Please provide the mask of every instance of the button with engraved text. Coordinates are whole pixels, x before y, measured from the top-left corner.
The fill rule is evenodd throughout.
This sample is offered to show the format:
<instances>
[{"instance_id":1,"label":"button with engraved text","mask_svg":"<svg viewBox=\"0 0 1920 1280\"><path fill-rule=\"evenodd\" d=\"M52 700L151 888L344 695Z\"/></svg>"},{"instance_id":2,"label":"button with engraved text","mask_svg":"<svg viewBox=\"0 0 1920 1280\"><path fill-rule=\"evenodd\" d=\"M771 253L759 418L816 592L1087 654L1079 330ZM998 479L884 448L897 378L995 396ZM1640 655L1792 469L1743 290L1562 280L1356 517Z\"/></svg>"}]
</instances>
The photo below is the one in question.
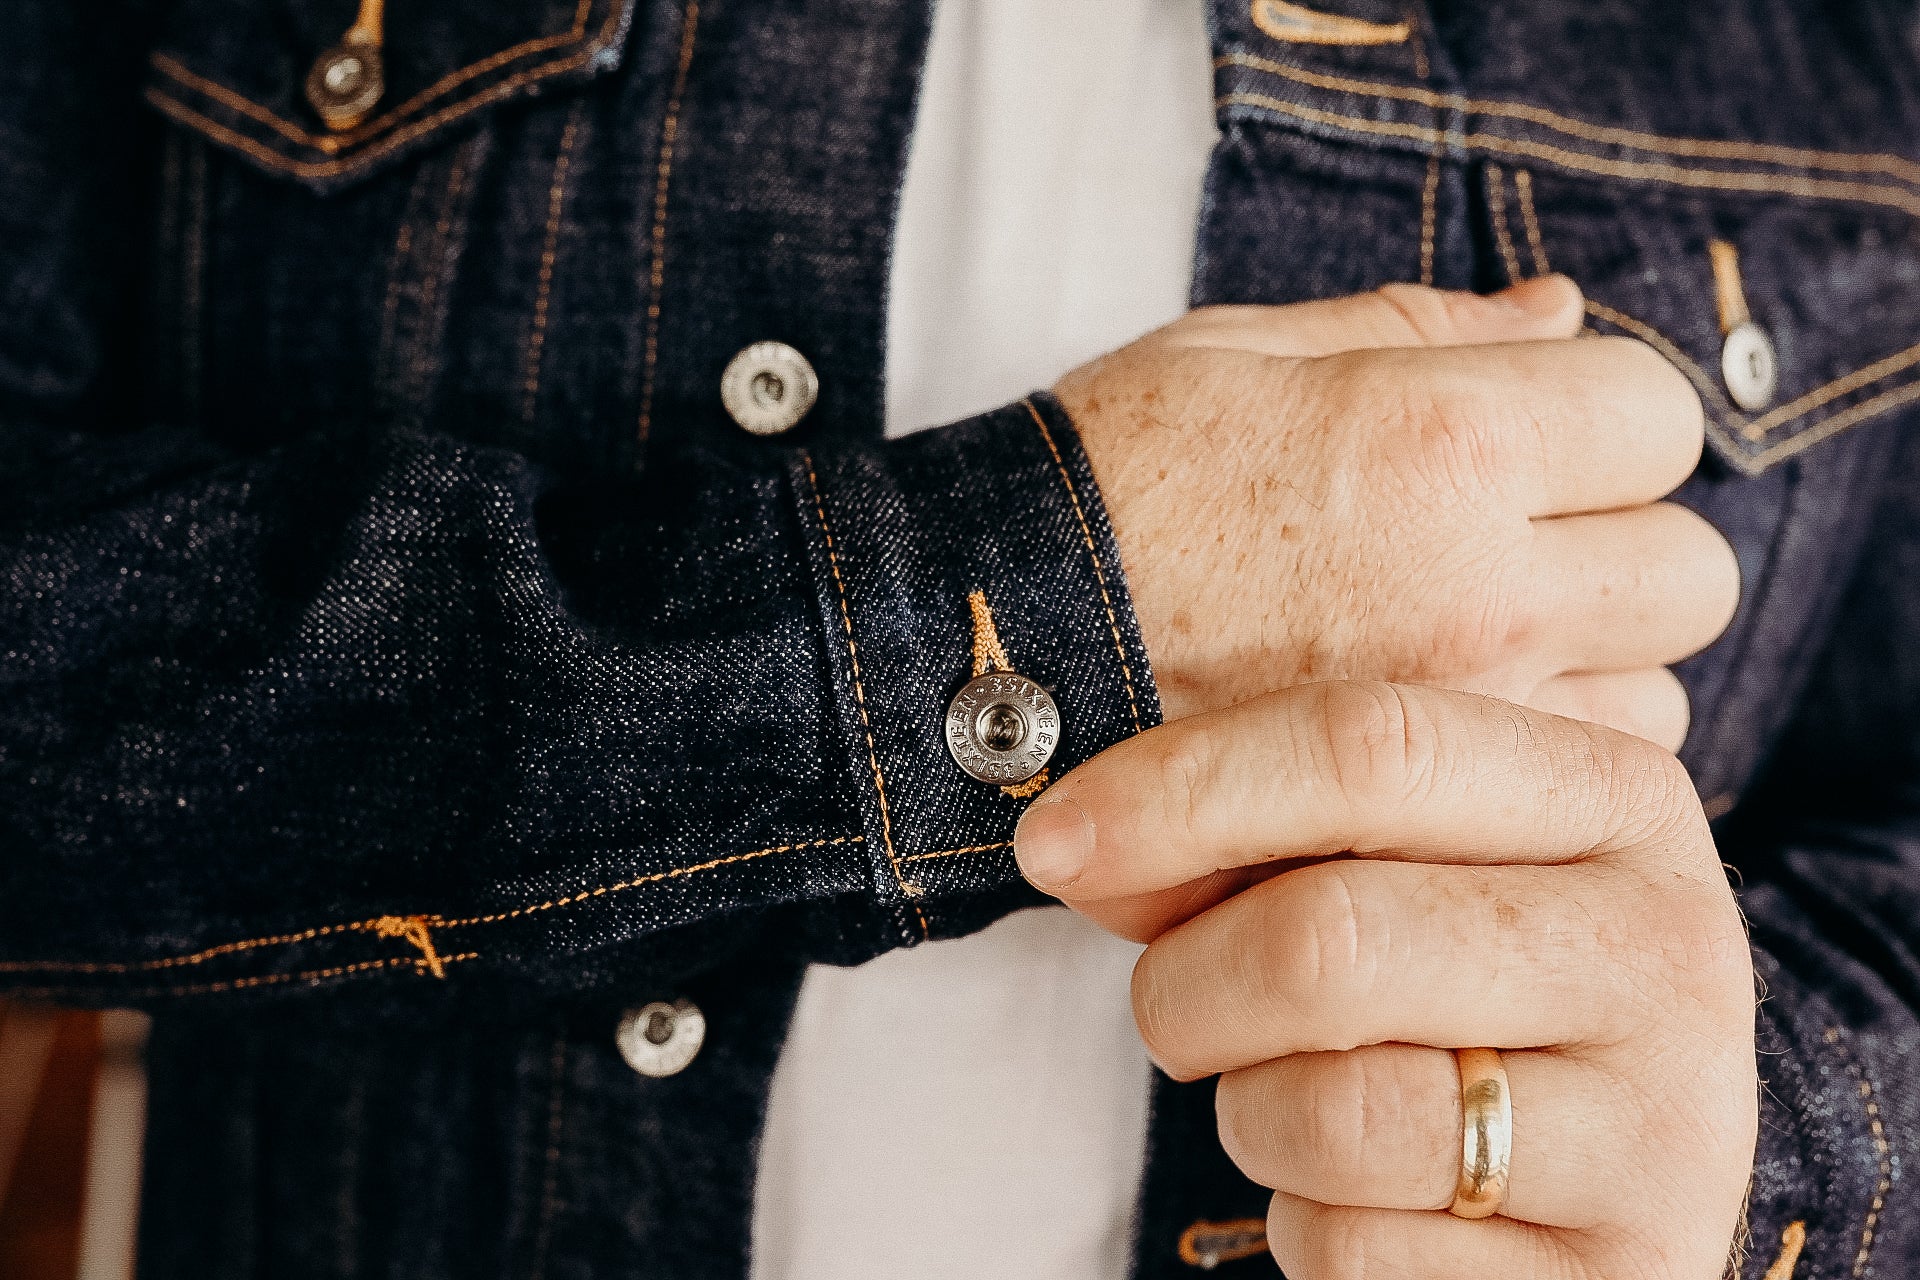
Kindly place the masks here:
<instances>
[{"instance_id":1,"label":"button with engraved text","mask_svg":"<svg viewBox=\"0 0 1920 1280\"><path fill-rule=\"evenodd\" d=\"M1777 365L1774 347L1766 332L1755 322L1748 320L1738 324L1726 334L1722 354L1722 374L1731 397L1742 410L1755 413L1766 408L1774 401L1777 384Z\"/></svg>"},{"instance_id":2,"label":"button with engraved text","mask_svg":"<svg viewBox=\"0 0 1920 1280\"><path fill-rule=\"evenodd\" d=\"M1019 784L1035 776L1047 765L1060 741L1060 713L1051 695L1031 679L1010 671L992 671L969 681L950 702L946 719L946 741L953 758L968 775L979 781L1001 785Z\"/></svg>"},{"instance_id":3,"label":"button with engraved text","mask_svg":"<svg viewBox=\"0 0 1920 1280\"><path fill-rule=\"evenodd\" d=\"M654 1002L628 1011L620 1018L616 1032L616 1044L625 1061L637 1072L648 1077L662 1078L678 1074L694 1059L704 1042L706 1023L701 1010L690 1001L683 999L672 1002Z\"/></svg>"},{"instance_id":4,"label":"button with engraved text","mask_svg":"<svg viewBox=\"0 0 1920 1280\"><path fill-rule=\"evenodd\" d=\"M722 374L721 391L723 404L736 423L751 434L763 436L780 435L797 425L813 406L819 390L815 370L802 354L784 342L764 341L750 345L734 356Z\"/></svg>"}]
</instances>

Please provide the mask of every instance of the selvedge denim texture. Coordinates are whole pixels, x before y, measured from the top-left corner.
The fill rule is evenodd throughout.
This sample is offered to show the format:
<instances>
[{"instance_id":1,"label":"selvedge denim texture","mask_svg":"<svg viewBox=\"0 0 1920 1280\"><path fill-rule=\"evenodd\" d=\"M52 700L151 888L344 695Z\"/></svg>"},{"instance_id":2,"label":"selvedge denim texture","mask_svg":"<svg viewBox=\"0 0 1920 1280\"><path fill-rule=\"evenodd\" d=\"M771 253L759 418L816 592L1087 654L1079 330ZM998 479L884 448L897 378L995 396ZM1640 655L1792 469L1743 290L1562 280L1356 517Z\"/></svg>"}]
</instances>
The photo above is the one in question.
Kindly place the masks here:
<instances>
[{"instance_id":1,"label":"selvedge denim texture","mask_svg":"<svg viewBox=\"0 0 1920 1280\"><path fill-rule=\"evenodd\" d=\"M1055 775L1159 717L1115 546L1073 427L1045 395L904 443L879 442L885 258L929 12L888 0L394 0L386 19L387 95L362 127L328 136L300 98L306 66L353 22L353 0L161 0L90 7L30 0L11 6L0 106L0 976L17 993L157 1010L142 1271L151 1277L744 1275L757 1124L802 968L967 932L1029 904L1007 849L1020 802L964 778L940 742L940 710L969 672L968 592L984 590L1016 666L1055 688L1067 725ZM1195 302L1291 302L1419 278L1474 289L1561 269L1588 291L1594 328L1653 342L1701 389L1711 453L1681 496L1729 536L1745 570L1740 612L1725 639L1681 670L1696 709L1687 759L1739 881L1761 976L1763 1120L1744 1276L1761 1275L1789 1221L1807 1226L1800 1277L1905 1275L1920 1259L1905 1170L1920 1153L1920 445L1907 443L1920 393L1920 80L1911 3L1326 0L1319 8L1374 24L1379 43L1308 45L1270 35L1245 0L1213 0L1221 138L1199 227ZM1197 1223L1260 1218L1267 1199L1220 1155L1207 1086L1158 1084L1135 1273L1189 1276ZM820 405L790 437L750 440L720 410L719 372L737 349L767 337L793 343L820 369ZM1720 383L1712 240L1735 246L1747 302L1779 350L1778 407L1743 414ZM612 1048L621 1006L686 995L707 1012L708 1044L680 1076L638 1078Z\"/></svg>"}]
</instances>

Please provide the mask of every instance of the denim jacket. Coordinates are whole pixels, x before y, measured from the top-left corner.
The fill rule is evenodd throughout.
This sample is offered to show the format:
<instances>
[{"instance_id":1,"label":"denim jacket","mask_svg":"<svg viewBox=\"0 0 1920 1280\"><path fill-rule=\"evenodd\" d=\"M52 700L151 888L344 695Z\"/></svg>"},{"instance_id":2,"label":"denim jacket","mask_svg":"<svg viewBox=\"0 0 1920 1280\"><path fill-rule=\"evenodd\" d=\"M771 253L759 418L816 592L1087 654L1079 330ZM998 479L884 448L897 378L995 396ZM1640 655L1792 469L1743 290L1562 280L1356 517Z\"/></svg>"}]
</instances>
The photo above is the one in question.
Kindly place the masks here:
<instances>
[{"instance_id":1,"label":"denim jacket","mask_svg":"<svg viewBox=\"0 0 1920 1280\"><path fill-rule=\"evenodd\" d=\"M331 130L306 99L307 69L355 23L355 0L16 0L0 74L0 979L17 995L156 1010L142 1270L151 1277L743 1277L757 1129L802 969L968 932L1033 902L1008 853L1021 800L964 776L944 748L940 713L970 671L969 593L984 592L1014 665L1053 689L1065 726L1055 774L1158 719L1155 688L1096 483L1061 407L1042 394L928 435L883 444L880 399L887 250L930 13L910 0L391 0L384 18L382 94L359 124ZM1681 495L1731 539L1745 572L1739 614L1723 640L1681 670L1696 712L1685 754L1738 884L1758 963L1763 1122L1741 1275L1761 1275L1791 1222L1805 1225L1798 1277L1912 1274L1920 1228L1904 1190L1920 1144L1920 210L1920 16L1911 0L1314 0L1209 0L1220 128L1198 231L1194 302L1288 303L1413 279L1483 289L1555 269L1584 286L1593 328L1649 341L1693 380L1708 410L1710 453ZM1208 1087L1159 1081L1137 1227L1138 1277L1270 1273L1258 1236L1266 1198L1220 1155ZM733 353L764 338L791 343L819 370L819 403L795 431L761 440L730 423L718 387ZM667 1079L635 1075L612 1043L619 1010L654 998L696 1000L709 1028L694 1064ZM1722 356L1743 321L1763 333L1777 384L1762 396Z\"/></svg>"}]
</instances>

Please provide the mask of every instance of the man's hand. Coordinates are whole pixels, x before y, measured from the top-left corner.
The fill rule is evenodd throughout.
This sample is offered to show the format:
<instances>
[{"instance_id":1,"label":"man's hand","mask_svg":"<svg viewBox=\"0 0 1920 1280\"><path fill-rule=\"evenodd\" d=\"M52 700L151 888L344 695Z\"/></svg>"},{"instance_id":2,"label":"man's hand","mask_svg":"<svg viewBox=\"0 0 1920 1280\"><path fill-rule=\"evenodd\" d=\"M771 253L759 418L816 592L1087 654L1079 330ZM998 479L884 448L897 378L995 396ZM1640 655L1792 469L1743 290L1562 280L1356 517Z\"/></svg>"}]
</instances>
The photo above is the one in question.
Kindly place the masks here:
<instances>
[{"instance_id":1,"label":"man's hand","mask_svg":"<svg viewBox=\"0 0 1920 1280\"><path fill-rule=\"evenodd\" d=\"M1687 725L1686 697L1664 666L1706 646L1733 616L1739 577L1731 549L1705 521L1660 499L1689 475L1702 449L1703 413L1691 385L1648 346L1620 338L1575 339L1583 314L1573 283L1554 276L1487 298L1400 285L1358 297L1290 306L1205 308L1065 377L1055 391L1078 425L1115 526L1140 624L1169 719L1310 679L1381 678L1469 689L1624 728L1677 748Z\"/></svg>"},{"instance_id":2,"label":"man's hand","mask_svg":"<svg viewBox=\"0 0 1920 1280\"><path fill-rule=\"evenodd\" d=\"M1096 918L1130 920L1137 904L1229 869L1265 874L1254 886L1157 936L1134 972L1135 1014L1153 1057L1178 1079L1221 1073L1217 1110L1225 1149L1248 1175L1275 1190L1268 1228L1274 1255L1294 1279L1517 1276L1583 1280L1718 1280L1726 1261L1752 1159L1757 1124L1752 973L1744 930L1691 784L1673 757L1642 739L1470 695L1377 683L1304 686L1168 725L1116 746L1056 784L1021 820L1016 852L1031 880ZM1447 1215L1462 1161L1460 1081L1452 1048L1501 1049L1510 1084L1515 1138L1504 1216L1473 1222Z\"/></svg>"}]
</instances>

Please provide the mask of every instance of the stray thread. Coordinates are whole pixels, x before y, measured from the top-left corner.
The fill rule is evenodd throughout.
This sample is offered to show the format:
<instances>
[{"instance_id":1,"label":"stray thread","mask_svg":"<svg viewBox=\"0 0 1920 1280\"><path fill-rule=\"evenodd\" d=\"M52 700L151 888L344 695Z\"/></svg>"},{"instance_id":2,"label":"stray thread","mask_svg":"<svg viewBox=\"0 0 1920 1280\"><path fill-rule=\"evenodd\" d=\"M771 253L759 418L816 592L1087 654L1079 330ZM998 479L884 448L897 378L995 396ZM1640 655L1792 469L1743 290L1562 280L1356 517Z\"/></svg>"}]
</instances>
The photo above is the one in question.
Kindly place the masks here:
<instances>
[{"instance_id":1,"label":"stray thread","mask_svg":"<svg viewBox=\"0 0 1920 1280\"><path fill-rule=\"evenodd\" d=\"M1286 0L1253 0L1251 15L1254 24L1262 31L1277 40L1296 43L1360 46L1405 43L1412 35L1412 25L1407 21L1391 24L1382 24L1314 10Z\"/></svg>"},{"instance_id":2,"label":"stray thread","mask_svg":"<svg viewBox=\"0 0 1920 1280\"><path fill-rule=\"evenodd\" d=\"M1255 1256L1268 1251L1265 1220L1251 1218L1217 1222L1203 1220L1194 1222L1182 1234L1177 1244L1178 1255L1185 1264L1205 1270L1212 1270L1222 1263Z\"/></svg>"},{"instance_id":3,"label":"stray thread","mask_svg":"<svg viewBox=\"0 0 1920 1280\"><path fill-rule=\"evenodd\" d=\"M983 591L975 590L967 597L972 616L973 638L973 659L972 674L974 678L996 671L1012 671L1012 665L1001 643L993 616Z\"/></svg>"},{"instance_id":4,"label":"stray thread","mask_svg":"<svg viewBox=\"0 0 1920 1280\"><path fill-rule=\"evenodd\" d=\"M384 915L374 922L374 931L378 936L403 939L421 951L426 967L435 978L444 980L446 976L444 965L434 946L427 918L419 915L402 917Z\"/></svg>"},{"instance_id":5,"label":"stray thread","mask_svg":"<svg viewBox=\"0 0 1920 1280\"><path fill-rule=\"evenodd\" d=\"M1790 1223L1782 1232L1782 1249L1776 1260L1764 1274L1763 1280L1790 1280L1806 1241L1805 1222L1797 1220Z\"/></svg>"},{"instance_id":6,"label":"stray thread","mask_svg":"<svg viewBox=\"0 0 1920 1280\"><path fill-rule=\"evenodd\" d=\"M1737 248L1727 240L1713 239L1708 246L1714 279L1720 327L1723 335L1750 321L1751 317L1744 291Z\"/></svg>"}]
</instances>

